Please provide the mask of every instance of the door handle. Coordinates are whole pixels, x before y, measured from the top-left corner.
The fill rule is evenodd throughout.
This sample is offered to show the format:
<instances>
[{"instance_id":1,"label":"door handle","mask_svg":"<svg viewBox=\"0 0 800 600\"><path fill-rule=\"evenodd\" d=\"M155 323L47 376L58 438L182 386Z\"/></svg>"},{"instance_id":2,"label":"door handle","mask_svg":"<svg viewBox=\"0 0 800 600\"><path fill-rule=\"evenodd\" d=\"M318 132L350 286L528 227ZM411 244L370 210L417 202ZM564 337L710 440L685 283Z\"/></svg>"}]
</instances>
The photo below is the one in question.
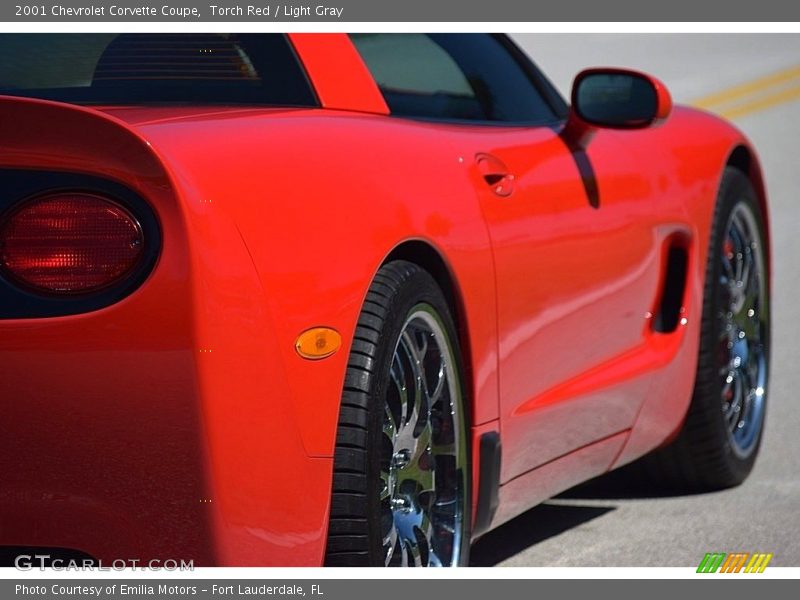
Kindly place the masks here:
<instances>
[{"instance_id":1,"label":"door handle","mask_svg":"<svg viewBox=\"0 0 800 600\"><path fill-rule=\"evenodd\" d=\"M476 162L480 173L484 180L496 195L502 197L508 197L513 193L515 177L500 159L492 155L484 153L476 154Z\"/></svg>"}]
</instances>

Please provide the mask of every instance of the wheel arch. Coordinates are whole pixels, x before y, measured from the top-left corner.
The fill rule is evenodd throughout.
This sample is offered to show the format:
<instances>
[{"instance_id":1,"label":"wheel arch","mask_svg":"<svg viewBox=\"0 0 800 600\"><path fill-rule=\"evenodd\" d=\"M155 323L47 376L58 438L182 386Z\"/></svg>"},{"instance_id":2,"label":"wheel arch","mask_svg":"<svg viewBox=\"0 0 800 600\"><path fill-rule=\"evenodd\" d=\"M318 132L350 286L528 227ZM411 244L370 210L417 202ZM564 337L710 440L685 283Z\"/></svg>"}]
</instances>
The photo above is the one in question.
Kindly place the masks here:
<instances>
[{"instance_id":1,"label":"wheel arch","mask_svg":"<svg viewBox=\"0 0 800 600\"><path fill-rule=\"evenodd\" d=\"M726 161L726 166L735 168L745 174L749 179L756 193L758 202L764 218L764 232L767 243L768 273L771 281L772 277L771 244L771 238L769 213L766 190L762 169L757 155L753 148L744 143L740 143L732 149Z\"/></svg>"},{"instance_id":2,"label":"wheel arch","mask_svg":"<svg viewBox=\"0 0 800 600\"><path fill-rule=\"evenodd\" d=\"M402 242L393 248L380 264L379 268L390 262L397 260L404 260L415 264L429 273L442 290L453 317L457 332L463 367L465 383L469 388L465 398L468 408L468 413L470 417L469 424L475 423L475 412L474 399L476 392L474 384L472 356L469 331L464 300L456 277L452 268L439 250L427 241L416 239L410 239Z\"/></svg>"}]
</instances>

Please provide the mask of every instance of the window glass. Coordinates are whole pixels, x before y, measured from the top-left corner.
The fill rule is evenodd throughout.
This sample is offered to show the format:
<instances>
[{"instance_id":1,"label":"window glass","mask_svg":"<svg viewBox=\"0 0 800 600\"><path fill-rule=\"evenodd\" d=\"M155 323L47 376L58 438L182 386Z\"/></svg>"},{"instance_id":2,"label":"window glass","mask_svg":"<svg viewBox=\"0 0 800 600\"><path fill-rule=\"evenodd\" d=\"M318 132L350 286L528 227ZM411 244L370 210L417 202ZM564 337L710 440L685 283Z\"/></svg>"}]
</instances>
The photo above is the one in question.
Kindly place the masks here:
<instances>
[{"instance_id":1,"label":"window glass","mask_svg":"<svg viewBox=\"0 0 800 600\"><path fill-rule=\"evenodd\" d=\"M556 119L556 115L523 69L498 39L488 34L352 34L351 38L381 90L393 115L450 120L464 120L533 123L546 123Z\"/></svg>"},{"instance_id":2,"label":"window glass","mask_svg":"<svg viewBox=\"0 0 800 600\"><path fill-rule=\"evenodd\" d=\"M241 104L316 105L316 100L303 71L285 37L279 34L1 34L0 41L0 94L35 97L68 102L92 104L139 104L170 102L198 104L205 103Z\"/></svg>"}]
</instances>

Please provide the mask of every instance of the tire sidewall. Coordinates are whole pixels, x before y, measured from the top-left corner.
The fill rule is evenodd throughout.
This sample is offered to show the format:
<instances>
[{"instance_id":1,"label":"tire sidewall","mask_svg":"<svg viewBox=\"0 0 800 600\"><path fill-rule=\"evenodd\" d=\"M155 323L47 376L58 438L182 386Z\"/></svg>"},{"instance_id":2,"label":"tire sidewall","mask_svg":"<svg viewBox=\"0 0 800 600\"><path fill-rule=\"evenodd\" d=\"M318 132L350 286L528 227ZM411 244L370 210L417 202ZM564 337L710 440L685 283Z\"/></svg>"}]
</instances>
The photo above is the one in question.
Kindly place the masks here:
<instances>
[{"instance_id":1,"label":"tire sidewall","mask_svg":"<svg viewBox=\"0 0 800 600\"><path fill-rule=\"evenodd\" d=\"M714 434L723 450L723 458L730 479L738 483L742 482L753 468L763 436L768 400L770 359L771 317L770 294L771 284L769 271L770 259L763 214L758 202L756 194L748 178L738 170L727 168L724 174L718 197L719 204L714 224L714 230L710 246L708 280L705 287L708 297L704 303L704 319L709 319L709 326L704 329L701 341L701 365L698 375L698 383L705 384L710 393L696 394L696 401L700 400L706 404L703 408L710 411L717 410L718 418L714 419ZM766 321L764 346L767 383L764 398L764 414L757 440L749 455L743 458L735 453L720 406L722 390L715 360L717 341L721 333L717 312L720 301L720 281L722 265L719 259L726 234L726 227L732 213L739 203L745 203L754 216L758 232L760 248L763 254L766 295L761 299L766 312Z\"/></svg>"},{"instance_id":2,"label":"tire sidewall","mask_svg":"<svg viewBox=\"0 0 800 600\"><path fill-rule=\"evenodd\" d=\"M434 280L425 270L415 267L390 300L376 351L375 360L378 370L369 394L372 401L369 411L368 456L368 477L372 492L368 497L368 517L371 532L381 532L381 509L379 496L380 478L381 439L383 426L384 404L390 380L390 369L398 341L408 318L420 303L431 307L442 325L455 361L454 370L457 385L460 391L462 426L461 437L464 441L466 456L463 483L465 487L464 514L458 566L467 566L469 557L471 519L471 489L470 464L471 452L468 406L466 395L468 389L464 384L464 372L460 346L451 312L443 294ZM370 556L383 557L383 548L379 534L371 536Z\"/></svg>"}]
</instances>

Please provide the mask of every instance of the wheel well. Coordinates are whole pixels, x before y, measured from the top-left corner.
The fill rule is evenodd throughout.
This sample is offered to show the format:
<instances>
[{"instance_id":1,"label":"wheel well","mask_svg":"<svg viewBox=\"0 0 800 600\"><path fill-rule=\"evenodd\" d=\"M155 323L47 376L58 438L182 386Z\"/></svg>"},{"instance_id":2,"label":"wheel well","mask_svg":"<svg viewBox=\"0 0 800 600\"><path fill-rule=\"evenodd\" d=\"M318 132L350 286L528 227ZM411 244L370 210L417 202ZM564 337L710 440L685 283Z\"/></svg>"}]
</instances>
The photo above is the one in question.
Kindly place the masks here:
<instances>
[{"instance_id":1,"label":"wheel well","mask_svg":"<svg viewBox=\"0 0 800 600\"><path fill-rule=\"evenodd\" d=\"M727 162L727 166L735 167L750 178L750 172L752 161L752 157L749 149L745 146L739 144L732 152L728 158Z\"/></svg>"},{"instance_id":2,"label":"wheel well","mask_svg":"<svg viewBox=\"0 0 800 600\"><path fill-rule=\"evenodd\" d=\"M410 240L399 244L385 259L383 264L396 260L403 260L411 262L426 270L434 279L441 289L451 311L458 334L464 372L465 382L469 389L467 400L471 409L471 400L475 391L473 385L471 350L463 303L457 282L451 270L439 252L432 246L424 241Z\"/></svg>"},{"instance_id":3,"label":"wheel well","mask_svg":"<svg viewBox=\"0 0 800 600\"><path fill-rule=\"evenodd\" d=\"M762 172L757 158L753 153L751 149L745 145L741 144L734 148L727 159L726 166L734 167L748 177L756 193L759 205L761 209L764 220L765 235L767 240L768 255L770 254L771 244L771 228L769 220L769 211L767 201L766 191ZM771 259L769 269L771 275Z\"/></svg>"}]
</instances>

